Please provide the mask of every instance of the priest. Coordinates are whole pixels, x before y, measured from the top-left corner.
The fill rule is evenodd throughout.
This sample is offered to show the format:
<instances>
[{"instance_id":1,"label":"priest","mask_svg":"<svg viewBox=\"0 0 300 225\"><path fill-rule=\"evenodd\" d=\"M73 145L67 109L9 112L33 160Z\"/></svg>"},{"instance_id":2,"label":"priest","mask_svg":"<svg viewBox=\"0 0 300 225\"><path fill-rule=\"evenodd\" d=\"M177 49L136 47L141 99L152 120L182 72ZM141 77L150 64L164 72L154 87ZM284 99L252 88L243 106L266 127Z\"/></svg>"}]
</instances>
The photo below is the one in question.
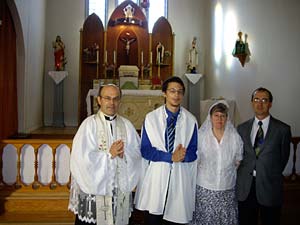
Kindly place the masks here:
<instances>
[{"instance_id":1,"label":"priest","mask_svg":"<svg viewBox=\"0 0 300 225\"><path fill-rule=\"evenodd\" d=\"M130 121L117 114L121 97L121 90L113 84L109 84L100 87L97 99L100 109L95 115L90 116L83 121L76 134L73 141L70 165L72 179L71 184L69 206L69 210L73 211L76 215L75 225L84 224L113 225L124 225L128 224L131 211L131 193L137 183L141 164L140 143L140 138Z\"/></svg>"}]
</instances>

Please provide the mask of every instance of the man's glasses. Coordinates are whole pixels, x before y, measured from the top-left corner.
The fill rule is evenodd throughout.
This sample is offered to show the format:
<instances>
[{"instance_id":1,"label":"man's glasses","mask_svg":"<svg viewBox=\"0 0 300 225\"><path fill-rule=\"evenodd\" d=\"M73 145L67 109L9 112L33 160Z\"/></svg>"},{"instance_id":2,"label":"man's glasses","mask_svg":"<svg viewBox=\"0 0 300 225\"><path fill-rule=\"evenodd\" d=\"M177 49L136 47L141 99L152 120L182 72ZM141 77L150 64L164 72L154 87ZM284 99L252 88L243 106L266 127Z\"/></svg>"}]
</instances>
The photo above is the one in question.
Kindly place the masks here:
<instances>
[{"instance_id":1,"label":"man's glasses","mask_svg":"<svg viewBox=\"0 0 300 225\"><path fill-rule=\"evenodd\" d=\"M253 102L258 103L268 103L269 101L269 99L267 98L260 98L262 99L258 98L254 98L253 101Z\"/></svg>"},{"instance_id":2,"label":"man's glasses","mask_svg":"<svg viewBox=\"0 0 300 225\"><path fill-rule=\"evenodd\" d=\"M112 101L115 102L119 102L120 101L120 97L119 96L115 97L111 98L113 97L107 96L100 96L101 98L108 102Z\"/></svg>"},{"instance_id":3,"label":"man's glasses","mask_svg":"<svg viewBox=\"0 0 300 225\"><path fill-rule=\"evenodd\" d=\"M172 88L168 89L167 89L171 94L175 94L178 93L179 95L183 95L184 93L183 89L179 89Z\"/></svg>"}]
</instances>

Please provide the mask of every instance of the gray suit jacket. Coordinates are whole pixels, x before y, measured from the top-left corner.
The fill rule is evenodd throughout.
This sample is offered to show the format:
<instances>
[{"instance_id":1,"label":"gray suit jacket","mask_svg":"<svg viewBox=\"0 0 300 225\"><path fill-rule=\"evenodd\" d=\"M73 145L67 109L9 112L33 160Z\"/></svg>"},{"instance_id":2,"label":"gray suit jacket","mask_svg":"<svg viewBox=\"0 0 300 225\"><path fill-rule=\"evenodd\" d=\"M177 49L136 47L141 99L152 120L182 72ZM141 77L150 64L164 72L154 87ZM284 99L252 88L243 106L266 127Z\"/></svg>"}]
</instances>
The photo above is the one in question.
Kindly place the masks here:
<instances>
[{"instance_id":1,"label":"gray suit jacket","mask_svg":"<svg viewBox=\"0 0 300 225\"><path fill-rule=\"evenodd\" d=\"M282 173L288 160L290 151L290 145L291 135L290 126L276 119L271 116L264 143L257 158L251 142L251 131L254 119L253 118L239 125L237 129L244 143L244 156L237 173L237 197L239 201L245 201L249 193L253 177L253 171L256 166L256 194L259 204L266 206L278 206L282 205L283 197L283 177Z\"/></svg>"}]
</instances>

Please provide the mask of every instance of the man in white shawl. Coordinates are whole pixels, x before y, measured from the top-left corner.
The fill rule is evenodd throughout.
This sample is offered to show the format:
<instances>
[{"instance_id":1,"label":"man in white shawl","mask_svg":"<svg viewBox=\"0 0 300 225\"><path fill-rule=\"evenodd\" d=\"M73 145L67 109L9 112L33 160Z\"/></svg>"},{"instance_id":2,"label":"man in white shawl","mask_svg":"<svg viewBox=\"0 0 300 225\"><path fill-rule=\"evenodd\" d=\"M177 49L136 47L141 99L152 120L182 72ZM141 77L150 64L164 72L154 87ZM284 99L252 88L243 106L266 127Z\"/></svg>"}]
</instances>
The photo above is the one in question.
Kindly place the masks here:
<instances>
[{"instance_id":1,"label":"man in white shawl","mask_svg":"<svg viewBox=\"0 0 300 225\"><path fill-rule=\"evenodd\" d=\"M113 84L100 86L99 94L97 100L100 106L100 110L94 115L90 116L83 121L76 134L73 141L70 165L72 178L70 194L69 210L73 211L76 215L75 225L84 224L113 225L127 225L131 211L131 192L135 187L138 181L141 166L140 139L133 125L126 119L117 114L121 97L121 90Z\"/></svg>"},{"instance_id":2,"label":"man in white shawl","mask_svg":"<svg viewBox=\"0 0 300 225\"><path fill-rule=\"evenodd\" d=\"M197 145L198 138L197 135L198 124L194 116L181 106L185 90L184 82L178 77L173 76L164 82L162 88L163 94L165 98L165 105L164 105L149 113L146 116L142 130L141 153L142 153L144 174L141 179L138 186L135 198L136 208L145 211L145 225L176 224L186 224L191 220L194 209L195 201Z\"/></svg>"}]
</instances>

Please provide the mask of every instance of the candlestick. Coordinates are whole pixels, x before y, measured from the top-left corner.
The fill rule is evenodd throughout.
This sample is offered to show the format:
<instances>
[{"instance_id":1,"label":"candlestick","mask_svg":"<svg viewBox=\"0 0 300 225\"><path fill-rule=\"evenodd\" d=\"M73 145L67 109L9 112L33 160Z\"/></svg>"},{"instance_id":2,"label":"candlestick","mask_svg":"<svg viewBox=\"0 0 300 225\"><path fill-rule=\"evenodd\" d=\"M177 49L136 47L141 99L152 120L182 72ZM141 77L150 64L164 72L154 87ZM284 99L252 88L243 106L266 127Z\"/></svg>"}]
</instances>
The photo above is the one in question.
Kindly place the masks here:
<instances>
[{"instance_id":1,"label":"candlestick","mask_svg":"<svg viewBox=\"0 0 300 225\"><path fill-rule=\"evenodd\" d=\"M150 64L152 64L152 50L150 53Z\"/></svg>"},{"instance_id":2,"label":"candlestick","mask_svg":"<svg viewBox=\"0 0 300 225\"><path fill-rule=\"evenodd\" d=\"M141 65L143 65L143 51L141 51Z\"/></svg>"},{"instance_id":3,"label":"candlestick","mask_svg":"<svg viewBox=\"0 0 300 225\"><path fill-rule=\"evenodd\" d=\"M105 52L104 61L106 65L107 62L107 49Z\"/></svg>"},{"instance_id":4,"label":"candlestick","mask_svg":"<svg viewBox=\"0 0 300 225\"><path fill-rule=\"evenodd\" d=\"M113 64L116 64L116 53L114 49L113 54Z\"/></svg>"}]
</instances>

